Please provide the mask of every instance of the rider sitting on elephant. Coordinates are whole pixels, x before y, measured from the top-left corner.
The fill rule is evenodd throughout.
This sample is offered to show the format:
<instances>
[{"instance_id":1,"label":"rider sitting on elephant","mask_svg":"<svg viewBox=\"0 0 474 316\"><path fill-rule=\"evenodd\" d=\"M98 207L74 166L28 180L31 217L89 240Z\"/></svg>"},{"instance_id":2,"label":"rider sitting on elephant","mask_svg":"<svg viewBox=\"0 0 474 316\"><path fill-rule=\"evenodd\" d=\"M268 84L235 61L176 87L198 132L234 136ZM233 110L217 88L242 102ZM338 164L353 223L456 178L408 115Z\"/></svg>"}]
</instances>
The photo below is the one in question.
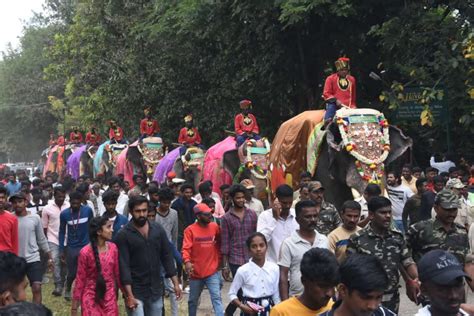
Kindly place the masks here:
<instances>
[{"instance_id":1,"label":"rider sitting on elephant","mask_svg":"<svg viewBox=\"0 0 474 316\"><path fill-rule=\"evenodd\" d=\"M324 128L332 121L338 109L342 107L356 108L356 81L354 77L349 74L350 70L350 58L342 57L335 61L335 64L337 72L332 74L326 78L323 91L323 97L326 102L326 110L324 118Z\"/></svg>"},{"instance_id":2,"label":"rider sitting on elephant","mask_svg":"<svg viewBox=\"0 0 474 316\"><path fill-rule=\"evenodd\" d=\"M58 133L57 144L59 146L65 146L66 142L63 134L61 132L59 135Z\"/></svg>"},{"instance_id":3,"label":"rider sitting on elephant","mask_svg":"<svg viewBox=\"0 0 474 316\"><path fill-rule=\"evenodd\" d=\"M86 134L86 138L85 141L87 145L93 146L97 146L100 144L101 140L101 139L100 135L96 132L96 128L94 127L92 127L90 131Z\"/></svg>"},{"instance_id":4,"label":"rider sitting on elephant","mask_svg":"<svg viewBox=\"0 0 474 316\"><path fill-rule=\"evenodd\" d=\"M113 120L112 120L108 123L110 124L109 135L109 139L111 144L115 143L122 144L126 144L124 137L122 128L118 126L116 122Z\"/></svg>"},{"instance_id":5,"label":"rider sitting on elephant","mask_svg":"<svg viewBox=\"0 0 474 316\"><path fill-rule=\"evenodd\" d=\"M55 136L52 132L50 135L49 143L48 141L49 147L54 147L57 143L57 139L56 141Z\"/></svg>"},{"instance_id":6,"label":"rider sitting on elephant","mask_svg":"<svg viewBox=\"0 0 474 316\"><path fill-rule=\"evenodd\" d=\"M157 120L151 118L151 111L150 107L148 107L144 109L145 118L141 120L140 125L140 141L147 137L160 137L159 132L160 132L160 128L158 124Z\"/></svg>"},{"instance_id":7,"label":"rider sitting on elephant","mask_svg":"<svg viewBox=\"0 0 474 316\"><path fill-rule=\"evenodd\" d=\"M72 144L78 144L83 143L83 137L81 131L80 133L77 126L74 126L72 131L70 132L69 139L69 143Z\"/></svg>"},{"instance_id":8,"label":"rider sitting on elephant","mask_svg":"<svg viewBox=\"0 0 474 316\"><path fill-rule=\"evenodd\" d=\"M234 121L236 137L237 147L241 146L247 139L260 140L259 131L259 127L256 119L254 115L250 111L252 103L250 100L243 100L239 102L242 112L236 115Z\"/></svg>"},{"instance_id":9,"label":"rider sitting on elephant","mask_svg":"<svg viewBox=\"0 0 474 316\"><path fill-rule=\"evenodd\" d=\"M188 147L193 146L199 147L199 148L203 149L203 146L201 144L201 137L197 128L193 126L193 118L191 114L185 116L184 120L186 126L181 129L179 134L178 143L184 145L180 149L180 155L184 155Z\"/></svg>"}]
</instances>

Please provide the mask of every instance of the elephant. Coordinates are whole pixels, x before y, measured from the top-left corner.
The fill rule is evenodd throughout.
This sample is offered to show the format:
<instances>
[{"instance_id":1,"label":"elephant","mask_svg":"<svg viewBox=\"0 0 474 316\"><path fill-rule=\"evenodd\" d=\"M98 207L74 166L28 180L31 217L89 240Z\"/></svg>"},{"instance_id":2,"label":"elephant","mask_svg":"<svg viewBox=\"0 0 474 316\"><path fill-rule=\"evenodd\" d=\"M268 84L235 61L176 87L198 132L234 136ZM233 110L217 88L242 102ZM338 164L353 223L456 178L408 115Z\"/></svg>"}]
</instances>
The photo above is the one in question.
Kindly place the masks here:
<instances>
[{"instance_id":1,"label":"elephant","mask_svg":"<svg viewBox=\"0 0 474 316\"><path fill-rule=\"evenodd\" d=\"M82 154L80 158L80 167L81 175L87 175L92 176L94 171L93 169L94 159L96 153L98 149L98 146L88 146L84 152Z\"/></svg>"},{"instance_id":2,"label":"elephant","mask_svg":"<svg viewBox=\"0 0 474 316\"><path fill-rule=\"evenodd\" d=\"M114 175L114 171L116 166L116 158L122 151L127 149L127 144L110 144L110 141L107 141L99 145L93 159L93 173L95 178L100 174L104 175L106 179L107 179ZM81 157L81 161L88 160L83 156Z\"/></svg>"},{"instance_id":3,"label":"elephant","mask_svg":"<svg viewBox=\"0 0 474 316\"><path fill-rule=\"evenodd\" d=\"M262 138L262 140L258 141L256 147L250 146L246 143L236 149L230 150L224 153L223 160L223 167L233 178L233 183L240 183L240 181L247 178L252 180L255 186L254 193L254 197L262 201L265 207L269 205L269 184L268 171L269 167L268 160L268 154L270 151L270 144L266 138Z\"/></svg>"}]
</instances>

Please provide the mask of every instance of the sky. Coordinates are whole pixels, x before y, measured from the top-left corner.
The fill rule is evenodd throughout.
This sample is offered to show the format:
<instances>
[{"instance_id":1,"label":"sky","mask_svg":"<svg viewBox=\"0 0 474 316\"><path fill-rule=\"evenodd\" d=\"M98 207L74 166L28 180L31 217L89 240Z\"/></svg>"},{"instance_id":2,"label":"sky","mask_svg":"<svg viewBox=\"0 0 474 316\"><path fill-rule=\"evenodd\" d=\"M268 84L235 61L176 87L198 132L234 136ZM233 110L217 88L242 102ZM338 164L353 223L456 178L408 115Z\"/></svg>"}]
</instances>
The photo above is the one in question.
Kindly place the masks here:
<instances>
[{"instance_id":1,"label":"sky","mask_svg":"<svg viewBox=\"0 0 474 316\"><path fill-rule=\"evenodd\" d=\"M28 20L33 16L33 11L41 13L44 0L0 0L0 51L4 51L6 48L8 43L11 42L13 47L17 47L19 43L18 37L22 34L23 21Z\"/></svg>"}]
</instances>

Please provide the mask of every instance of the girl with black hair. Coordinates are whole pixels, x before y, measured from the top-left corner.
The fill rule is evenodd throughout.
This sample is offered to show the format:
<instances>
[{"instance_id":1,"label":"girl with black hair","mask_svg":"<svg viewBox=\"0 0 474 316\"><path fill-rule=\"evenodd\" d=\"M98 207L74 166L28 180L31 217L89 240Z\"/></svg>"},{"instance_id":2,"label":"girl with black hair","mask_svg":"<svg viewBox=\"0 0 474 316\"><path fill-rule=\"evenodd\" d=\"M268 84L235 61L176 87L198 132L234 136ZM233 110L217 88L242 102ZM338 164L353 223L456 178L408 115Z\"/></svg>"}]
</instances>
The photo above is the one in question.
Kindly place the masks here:
<instances>
[{"instance_id":1,"label":"girl with black hair","mask_svg":"<svg viewBox=\"0 0 474 316\"><path fill-rule=\"evenodd\" d=\"M118 250L115 244L110 242L113 230L111 221L106 217L96 217L91 220L89 226L89 232L90 244L81 249L78 261L78 270L73 295L73 300L71 310L71 315L76 316L79 305L81 305L81 315L103 315L112 316L119 315L116 292L116 284L120 283L119 273Z\"/></svg>"}]
</instances>

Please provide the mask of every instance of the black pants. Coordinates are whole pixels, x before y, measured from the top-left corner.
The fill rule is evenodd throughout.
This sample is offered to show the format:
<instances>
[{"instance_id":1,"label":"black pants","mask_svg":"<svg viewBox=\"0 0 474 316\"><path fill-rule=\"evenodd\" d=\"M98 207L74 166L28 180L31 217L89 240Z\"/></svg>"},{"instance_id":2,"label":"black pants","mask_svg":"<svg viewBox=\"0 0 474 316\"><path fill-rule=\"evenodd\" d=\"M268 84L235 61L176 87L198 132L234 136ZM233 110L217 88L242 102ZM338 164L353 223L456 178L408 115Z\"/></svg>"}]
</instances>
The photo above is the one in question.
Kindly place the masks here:
<instances>
[{"instance_id":1,"label":"black pants","mask_svg":"<svg viewBox=\"0 0 474 316\"><path fill-rule=\"evenodd\" d=\"M225 315L228 316L233 315L237 308L238 307L230 302L226 308L225 311ZM229 267L231 271L233 277L235 277L237 270L240 266L241 265L237 265L229 263ZM237 295L239 300L242 301L242 297L243 297L241 288L238 292Z\"/></svg>"}]
</instances>

